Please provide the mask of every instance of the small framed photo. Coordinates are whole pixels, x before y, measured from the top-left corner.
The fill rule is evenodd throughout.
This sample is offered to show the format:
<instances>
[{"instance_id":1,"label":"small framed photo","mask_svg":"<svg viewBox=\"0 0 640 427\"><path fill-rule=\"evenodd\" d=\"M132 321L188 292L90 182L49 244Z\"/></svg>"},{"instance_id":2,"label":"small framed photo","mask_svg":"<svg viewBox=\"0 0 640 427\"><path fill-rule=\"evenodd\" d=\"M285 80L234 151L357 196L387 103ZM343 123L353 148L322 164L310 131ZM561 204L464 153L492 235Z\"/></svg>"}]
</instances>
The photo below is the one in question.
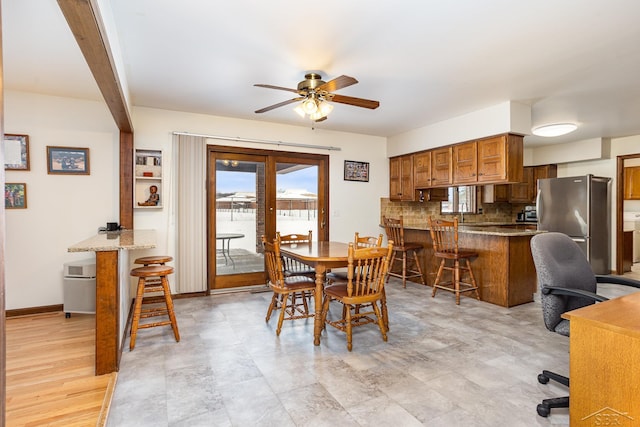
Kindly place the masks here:
<instances>
[{"instance_id":1,"label":"small framed photo","mask_svg":"<svg viewBox=\"0 0 640 427\"><path fill-rule=\"evenodd\" d=\"M364 162L344 160L344 180L348 181L352 181L369 182L369 162Z\"/></svg>"},{"instance_id":2,"label":"small framed photo","mask_svg":"<svg viewBox=\"0 0 640 427\"><path fill-rule=\"evenodd\" d=\"M30 170L29 147L29 139L28 135L8 134L4 134L4 166L5 170L13 170L28 171Z\"/></svg>"},{"instance_id":3,"label":"small framed photo","mask_svg":"<svg viewBox=\"0 0 640 427\"><path fill-rule=\"evenodd\" d=\"M5 209L27 209L27 200L26 183L5 183Z\"/></svg>"},{"instance_id":4,"label":"small framed photo","mask_svg":"<svg viewBox=\"0 0 640 427\"><path fill-rule=\"evenodd\" d=\"M48 174L83 175L90 175L89 158L89 148L84 148L47 146L47 156Z\"/></svg>"}]
</instances>

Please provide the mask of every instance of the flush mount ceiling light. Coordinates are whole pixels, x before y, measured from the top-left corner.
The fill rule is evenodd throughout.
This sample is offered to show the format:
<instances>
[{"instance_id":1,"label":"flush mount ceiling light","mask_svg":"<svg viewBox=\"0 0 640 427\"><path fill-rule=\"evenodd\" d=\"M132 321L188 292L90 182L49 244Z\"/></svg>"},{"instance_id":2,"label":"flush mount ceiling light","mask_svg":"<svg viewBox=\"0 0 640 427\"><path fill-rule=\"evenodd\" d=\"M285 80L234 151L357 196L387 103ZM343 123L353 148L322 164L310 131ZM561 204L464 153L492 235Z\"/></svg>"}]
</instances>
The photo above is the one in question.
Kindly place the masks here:
<instances>
[{"instance_id":1,"label":"flush mount ceiling light","mask_svg":"<svg viewBox=\"0 0 640 427\"><path fill-rule=\"evenodd\" d=\"M548 137L552 137L564 135L574 131L577 129L577 125L572 123L557 123L553 124L543 125L532 129L533 134L537 136Z\"/></svg>"}]
</instances>

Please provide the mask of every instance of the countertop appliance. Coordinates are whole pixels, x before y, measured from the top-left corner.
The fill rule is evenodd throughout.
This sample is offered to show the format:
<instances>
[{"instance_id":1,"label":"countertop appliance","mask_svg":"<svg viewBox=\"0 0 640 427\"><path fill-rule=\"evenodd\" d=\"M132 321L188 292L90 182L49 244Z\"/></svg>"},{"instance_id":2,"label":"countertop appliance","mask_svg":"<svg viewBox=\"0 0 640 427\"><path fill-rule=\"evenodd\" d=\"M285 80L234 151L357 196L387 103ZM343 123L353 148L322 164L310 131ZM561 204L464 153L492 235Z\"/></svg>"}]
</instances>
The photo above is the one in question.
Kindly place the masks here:
<instances>
[{"instance_id":1,"label":"countertop appliance","mask_svg":"<svg viewBox=\"0 0 640 427\"><path fill-rule=\"evenodd\" d=\"M84 313L91 314L96 312L96 268L95 259L88 259L65 263L63 269L64 273L63 284L63 310L65 313L65 317L69 318L72 313Z\"/></svg>"},{"instance_id":2,"label":"countertop appliance","mask_svg":"<svg viewBox=\"0 0 640 427\"><path fill-rule=\"evenodd\" d=\"M611 178L594 176L590 174L583 176L541 179L538 180L537 208L538 230L561 232L568 235L580 246L590 263L595 274L610 274L610 261L611 211L610 188Z\"/></svg>"}]
</instances>

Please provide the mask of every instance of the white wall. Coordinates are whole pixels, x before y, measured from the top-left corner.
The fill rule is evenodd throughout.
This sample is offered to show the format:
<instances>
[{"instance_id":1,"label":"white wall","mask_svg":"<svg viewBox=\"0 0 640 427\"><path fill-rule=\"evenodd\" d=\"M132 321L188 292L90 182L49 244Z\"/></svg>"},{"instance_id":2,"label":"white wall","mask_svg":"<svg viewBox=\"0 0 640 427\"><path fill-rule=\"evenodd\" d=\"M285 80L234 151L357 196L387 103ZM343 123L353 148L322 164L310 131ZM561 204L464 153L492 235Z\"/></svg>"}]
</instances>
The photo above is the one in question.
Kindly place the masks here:
<instances>
[{"instance_id":1,"label":"white wall","mask_svg":"<svg viewBox=\"0 0 640 427\"><path fill-rule=\"evenodd\" d=\"M95 234L99 226L118 219L118 176L113 172L118 170L118 132L105 103L6 91L5 95L5 132L29 135L30 171L6 171L6 182L27 183L27 209L6 209L6 308L11 309L62 304L62 276L64 262L93 257L93 253L68 253L66 248ZM46 146L63 146L89 148L90 175L48 175L47 170Z\"/></svg>"},{"instance_id":2,"label":"white wall","mask_svg":"<svg viewBox=\"0 0 640 427\"><path fill-rule=\"evenodd\" d=\"M27 210L7 210L6 263L6 309L13 309L62 304L62 266L65 262L92 257L93 253L67 253L67 247L94 235L107 221L118 221L119 167L119 134L107 107L102 103L8 91L5 95L5 124L7 133L29 134L30 138L31 170L27 172L8 171L6 182L27 182ZM279 150L328 154L330 158L330 239L337 240L351 239L354 231L371 234L379 234L380 198L388 196L388 164L385 138L300 127L136 107L132 112L135 148L163 149L164 179L171 180L172 132L186 131L195 133L342 147L341 152L245 143L223 143L219 144ZM46 165L46 145L81 147L90 147L91 174L87 176L70 176L48 175ZM158 248L147 252L175 255L173 226L168 209L157 210L135 210L134 223L136 229L156 229L158 233ZM343 160L370 162L370 181L366 183L343 181Z\"/></svg>"}]
</instances>

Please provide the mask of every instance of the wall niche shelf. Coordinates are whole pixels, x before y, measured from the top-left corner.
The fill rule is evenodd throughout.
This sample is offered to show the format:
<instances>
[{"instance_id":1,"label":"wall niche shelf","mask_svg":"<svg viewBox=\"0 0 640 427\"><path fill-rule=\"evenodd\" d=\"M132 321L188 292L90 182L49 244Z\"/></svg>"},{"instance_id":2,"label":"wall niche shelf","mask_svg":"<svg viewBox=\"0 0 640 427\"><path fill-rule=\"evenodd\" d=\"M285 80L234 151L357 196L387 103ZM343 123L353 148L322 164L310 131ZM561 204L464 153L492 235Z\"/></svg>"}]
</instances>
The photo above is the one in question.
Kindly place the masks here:
<instances>
[{"instance_id":1,"label":"wall niche shelf","mask_svg":"<svg viewBox=\"0 0 640 427\"><path fill-rule=\"evenodd\" d=\"M160 150L140 149L135 149L135 165L134 178L135 182L134 201L134 208L139 209L161 209L163 206L163 191L162 180L163 176L162 163L162 153ZM158 198L156 205L154 202L154 197L152 197L152 187L156 186Z\"/></svg>"}]
</instances>

